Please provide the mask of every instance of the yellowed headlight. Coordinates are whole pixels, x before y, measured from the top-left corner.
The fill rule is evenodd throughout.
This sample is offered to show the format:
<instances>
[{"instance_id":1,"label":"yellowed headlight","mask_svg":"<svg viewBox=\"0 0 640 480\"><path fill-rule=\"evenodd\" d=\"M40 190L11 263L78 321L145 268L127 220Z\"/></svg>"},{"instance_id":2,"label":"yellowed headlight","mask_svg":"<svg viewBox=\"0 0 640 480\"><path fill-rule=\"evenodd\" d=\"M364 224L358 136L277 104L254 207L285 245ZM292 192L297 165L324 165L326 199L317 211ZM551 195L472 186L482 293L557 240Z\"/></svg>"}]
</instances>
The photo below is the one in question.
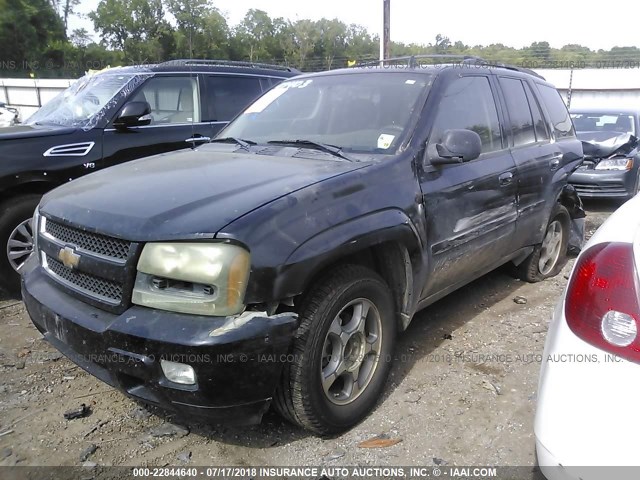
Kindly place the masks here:
<instances>
[{"instance_id":1,"label":"yellowed headlight","mask_svg":"<svg viewBox=\"0 0 640 480\"><path fill-rule=\"evenodd\" d=\"M144 247L138 263L138 273L132 299L133 303L159 309L194 314L224 316L239 313L244 309L243 302L250 271L250 255L248 251L236 245L221 243L149 243Z\"/></svg>"}]
</instances>

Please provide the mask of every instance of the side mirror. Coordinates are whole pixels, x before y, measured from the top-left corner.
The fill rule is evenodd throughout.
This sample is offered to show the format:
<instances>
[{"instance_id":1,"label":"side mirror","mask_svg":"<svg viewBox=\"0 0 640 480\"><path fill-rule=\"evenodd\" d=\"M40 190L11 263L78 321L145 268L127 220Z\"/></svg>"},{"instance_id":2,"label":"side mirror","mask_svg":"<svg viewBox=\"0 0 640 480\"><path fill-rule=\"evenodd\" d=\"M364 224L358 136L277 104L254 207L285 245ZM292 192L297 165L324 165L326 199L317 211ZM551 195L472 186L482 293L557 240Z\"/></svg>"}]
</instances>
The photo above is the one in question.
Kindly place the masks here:
<instances>
[{"instance_id":1,"label":"side mirror","mask_svg":"<svg viewBox=\"0 0 640 480\"><path fill-rule=\"evenodd\" d=\"M131 127L149 125L151 122L151 108L148 102L130 102L125 104L116 118L113 123L114 128L125 129Z\"/></svg>"},{"instance_id":2,"label":"side mirror","mask_svg":"<svg viewBox=\"0 0 640 480\"><path fill-rule=\"evenodd\" d=\"M479 157L481 153L482 145L481 138L476 132L465 129L451 129L444 132L442 143L440 143L430 146L427 152L429 161L433 165L438 165L460 163L471 161Z\"/></svg>"}]
</instances>

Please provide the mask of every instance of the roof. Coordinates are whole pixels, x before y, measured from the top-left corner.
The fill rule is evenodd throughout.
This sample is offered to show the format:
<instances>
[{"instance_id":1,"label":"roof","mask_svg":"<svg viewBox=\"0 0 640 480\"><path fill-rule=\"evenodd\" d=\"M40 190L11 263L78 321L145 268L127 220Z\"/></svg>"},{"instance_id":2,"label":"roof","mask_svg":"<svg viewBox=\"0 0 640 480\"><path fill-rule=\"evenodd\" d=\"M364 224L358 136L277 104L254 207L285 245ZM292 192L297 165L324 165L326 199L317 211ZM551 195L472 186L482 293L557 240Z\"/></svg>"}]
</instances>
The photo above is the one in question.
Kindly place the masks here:
<instances>
[{"instance_id":1,"label":"roof","mask_svg":"<svg viewBox=\"0 0 640 480\"><path fill-rule=\"evenodd\" d=\"M383 73L405 73L410 72L416 74L438 75L445 71L454 70L458 72L477 72L482 69L489 70L493 73L503 73L535 77L538 82L551 85L542 77L532 72L525 69L513 68L499 65L463 63L449 63L433 65L429 64L417 64L411 65L405 64L385 65L381 66L378 62L372 62L351 67L319 72L302 74L301 78L311 78L320 76L337 75L347 75L357 73L365 74L370 72Z\"/></svg>"}]
</instances>

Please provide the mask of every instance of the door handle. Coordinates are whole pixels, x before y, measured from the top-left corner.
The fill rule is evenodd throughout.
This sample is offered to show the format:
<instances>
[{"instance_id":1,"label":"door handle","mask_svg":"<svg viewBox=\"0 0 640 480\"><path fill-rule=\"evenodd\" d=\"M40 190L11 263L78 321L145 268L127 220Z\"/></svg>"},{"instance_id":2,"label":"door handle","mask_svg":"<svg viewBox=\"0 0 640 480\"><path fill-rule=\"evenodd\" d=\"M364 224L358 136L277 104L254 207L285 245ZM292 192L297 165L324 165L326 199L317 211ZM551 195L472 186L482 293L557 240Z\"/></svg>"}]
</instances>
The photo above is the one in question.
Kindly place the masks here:
<instances>
[{"instance_id":1,"label":"door handle","mask_svg":"<svg viewBox=\"0 0 640 480\"><path fill-rule=\"evenodd\" d=\"M184 140L186 141L185 142L194 144L201 143L206 143L210 142L211 138L206 136L195 136Z\"/></svg>"},{"instance_id":2,"label":"door handle","mask_svg":"<svg viewBox=\"0 0 640 480\"><path fill-rule=\"evenodd\" d=\"M507 186L511 184L513 180L513 173L509 172L505 172L498 176L499 184L501 186Z\"/></svg>"}]
</instances>

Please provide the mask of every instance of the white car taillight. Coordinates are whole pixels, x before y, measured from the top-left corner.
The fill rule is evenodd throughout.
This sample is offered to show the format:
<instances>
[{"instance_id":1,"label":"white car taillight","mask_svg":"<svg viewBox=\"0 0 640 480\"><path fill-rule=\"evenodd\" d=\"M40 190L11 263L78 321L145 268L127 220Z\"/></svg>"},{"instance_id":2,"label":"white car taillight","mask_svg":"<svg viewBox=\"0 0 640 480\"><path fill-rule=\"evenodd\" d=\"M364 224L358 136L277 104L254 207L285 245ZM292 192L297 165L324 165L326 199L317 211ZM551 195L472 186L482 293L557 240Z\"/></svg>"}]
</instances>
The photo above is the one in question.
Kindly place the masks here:
<instances>
[{"instance_id":1,"label":"white car taillight","mask_svg":"<svg viewBox=\"0 0 640 480\"><path fill-rule=\"evenodd\" d=\"M640 340L637 334L640 321L640 306L638 298L637 278L634 265L633 245L628 243L602 243L594 246L582 254L575 268L568 287L565 304L565 315L569 326L576 335L585 341L599 348L640 364Z\"/></svg>"}]
</instances>

